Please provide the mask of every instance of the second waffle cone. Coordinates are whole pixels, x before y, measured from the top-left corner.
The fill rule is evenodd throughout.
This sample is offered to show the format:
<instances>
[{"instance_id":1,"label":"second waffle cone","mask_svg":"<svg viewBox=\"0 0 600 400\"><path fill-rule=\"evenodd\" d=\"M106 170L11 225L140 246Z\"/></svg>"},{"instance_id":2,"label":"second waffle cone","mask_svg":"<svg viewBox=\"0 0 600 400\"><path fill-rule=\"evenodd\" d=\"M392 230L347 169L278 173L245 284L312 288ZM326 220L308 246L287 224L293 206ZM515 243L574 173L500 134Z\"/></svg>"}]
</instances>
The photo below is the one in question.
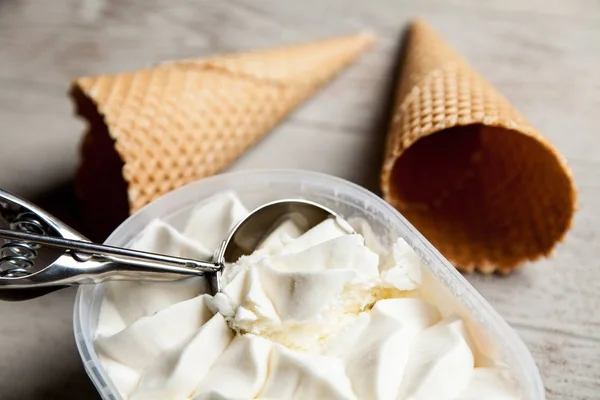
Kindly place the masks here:
<instances>
[{"instance_id":1,"label":"second waffle cone","mask_svg":"<svg viewBox=\"0 0 600 400\"><path fill-rule=\"evenodd\" d=\"M360 34L275 49L164 63L154 67L131 72L79 78L74 81L71 93L75 101L78 113L90 123L82 148L82 162L78 177L78 189L81 207L91 234L97 239L103 238L128 215L162 194L193 181L215 174L225 168L356 58L374 42L374 36L367 34Z\"/></svg>"},{"instance_id":2,"label":"second waffle cone","mask_svg":"<svg viewBox=\"0 0 600 400\"><path fill-rule=\"evenodd\" d=\"M451 261L461 270L507 273L524 261L548 255L570 227L575 205L575 191L571 175L562 156L514 108L511 104L423 21L418 20L411 25L387 143L381 183L385 199L398 209Z\"/></svg>"}]
</instances>

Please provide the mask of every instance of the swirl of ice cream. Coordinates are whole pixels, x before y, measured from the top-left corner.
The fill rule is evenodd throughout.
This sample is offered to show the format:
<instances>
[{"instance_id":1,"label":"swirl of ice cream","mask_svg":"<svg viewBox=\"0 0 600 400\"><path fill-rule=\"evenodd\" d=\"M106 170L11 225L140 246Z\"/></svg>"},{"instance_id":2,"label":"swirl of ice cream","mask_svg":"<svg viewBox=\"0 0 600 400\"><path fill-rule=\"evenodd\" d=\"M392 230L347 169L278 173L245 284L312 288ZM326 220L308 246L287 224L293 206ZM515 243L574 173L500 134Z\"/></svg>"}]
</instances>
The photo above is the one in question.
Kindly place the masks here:
<instances>
[{"instance_id":1,"label":"swirl of ice cream","mask_svg":"<svg viewBox=\"0 0 600 400\"><path fill-rule=\"evenodd\" d=\"M344 220L330 219L304 233L289 220L276 228L254 253L226 266L222 280L223 290L214 297L208 294L206 283L200 277L171 283L113 282L107 284L94 342L103 367L123 397L130 400L171 399L437 399L520 399L520 394L509 369L482 353L467 323L427 294L427 276L412 248L400 238L388 252L379 245L363 222L356 223L357 235ZM207 200L195 208L182 234L160 220L153 221L133 243L137 249L206 260L235 223L248 213L234 194L226 193Z\"/></svg>"}]
</instances>

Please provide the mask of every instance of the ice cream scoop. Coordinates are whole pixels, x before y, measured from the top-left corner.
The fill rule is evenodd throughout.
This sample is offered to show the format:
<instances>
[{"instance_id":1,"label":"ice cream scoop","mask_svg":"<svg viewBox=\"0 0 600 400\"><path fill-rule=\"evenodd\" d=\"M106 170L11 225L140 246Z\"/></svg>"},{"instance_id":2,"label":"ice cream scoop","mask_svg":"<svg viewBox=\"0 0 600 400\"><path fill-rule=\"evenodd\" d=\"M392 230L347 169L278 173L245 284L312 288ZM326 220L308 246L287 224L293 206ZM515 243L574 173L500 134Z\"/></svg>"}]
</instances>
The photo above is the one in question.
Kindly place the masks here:
<instances>
[{"instance_id":1,"label":"ice cream scoop","mask_svg":"<svg viewBox=\"0 0 600 400\"><path fill-rule=\"evenodd\" d=\"M82 284L93 284L111 280L137 280L160 281L177 280L189 276L208 276L213 295L219 291L221 270L226 262L234 262L242 256L251 254L277 225L289 218L302 229L307 230L330 218L337 218L336 213L322 205L302 199L287 199L275 201L257 208L235 226L217 250L212 261L202 261L91 243L85 237L40 208L8 192L0 190L0 216L11 229L0 229L0 236L6 240L0 253L0 298L7 300L23 300L36 297L64 287Z\"/></svg>"}]
</instances>

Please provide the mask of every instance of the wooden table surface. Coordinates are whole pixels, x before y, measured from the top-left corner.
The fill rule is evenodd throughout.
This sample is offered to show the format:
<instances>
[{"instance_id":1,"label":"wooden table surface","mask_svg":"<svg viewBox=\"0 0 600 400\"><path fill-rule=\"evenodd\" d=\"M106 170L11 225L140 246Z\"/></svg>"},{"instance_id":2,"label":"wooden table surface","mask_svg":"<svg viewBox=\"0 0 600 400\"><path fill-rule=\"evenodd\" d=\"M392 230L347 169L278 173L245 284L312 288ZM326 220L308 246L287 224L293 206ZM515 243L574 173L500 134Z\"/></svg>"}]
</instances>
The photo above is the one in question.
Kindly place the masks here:
<instances>
[{"instance_id":1,"label":"wooden table surface","mask_svg":"<svg viewBox=\"0 0 600 400\"><path fill-rule=\"evenodd\" d=\"M339 0L290 2L271 0L246 1L70 0L0 0L0 187L35 200L76 226L77 222L71 182L78 159L78 147L85 124L72 116L72 106L65 93L71 77L133 69L165 60L294 43L368 29L380 35L378 45L235 164L233 170L261 167L293 167L317 170L346 178L376 191L384 133L382 129L402 31L413 16L422 15L510 99L565 155L573 169L580 196L574 227L553 258L528 265L508 277L472 275L468 278L517 331L531 350L544 378L548 399L600 399L600 235L600 128L600 3L594 0L493 0L384 0L379 1ZM93 399L98 397L84 372L73 340L71 315L74 291L68 290L26 303L0 303L0 399Z\"/></svg>"}]
</instances>

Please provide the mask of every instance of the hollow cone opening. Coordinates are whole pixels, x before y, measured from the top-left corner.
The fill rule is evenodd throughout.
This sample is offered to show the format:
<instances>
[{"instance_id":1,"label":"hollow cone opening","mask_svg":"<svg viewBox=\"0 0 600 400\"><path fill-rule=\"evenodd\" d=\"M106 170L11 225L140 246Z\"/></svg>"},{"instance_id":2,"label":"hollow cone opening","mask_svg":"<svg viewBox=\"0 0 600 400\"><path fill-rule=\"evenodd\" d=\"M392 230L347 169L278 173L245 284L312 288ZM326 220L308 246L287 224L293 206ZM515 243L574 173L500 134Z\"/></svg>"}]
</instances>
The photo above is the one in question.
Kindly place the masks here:
<instances>
[{"instance_id":1,"label":"hollow cone opening","mask_svg":"<svg viewBox=\"0 0 600 400\"><path fill-rule=\"evenodd\" d=\"M122 171L124 163L115 149L115 144L102 117L93 102L78 89L73 89L71 94L75 100L77 113L90 122L81 147L82 161L77 174L76 184L81 212L85 223L85 235L95 241L104 241L109 234L129 215L129 206L127 194L127 185L122 175Z\"/></svg>"},{"instance_id":2,"label":"hollow cone opening","mask_svg":"<svg viewBox=\"0 0 600 400\"><path fill-rule=\"evenodd\" d=\"M389 196L392 203L447 257L462 269L470 270L475 266L482 270L508 270L525 260L530 260L549 253L557 241L561 239L570 226L575 201L570 177L554 151L543 143L528 135L498 127L473 124L465 126L456 126L421 138L401 154L392 169Z\"/></svg>"}]
</instances>

